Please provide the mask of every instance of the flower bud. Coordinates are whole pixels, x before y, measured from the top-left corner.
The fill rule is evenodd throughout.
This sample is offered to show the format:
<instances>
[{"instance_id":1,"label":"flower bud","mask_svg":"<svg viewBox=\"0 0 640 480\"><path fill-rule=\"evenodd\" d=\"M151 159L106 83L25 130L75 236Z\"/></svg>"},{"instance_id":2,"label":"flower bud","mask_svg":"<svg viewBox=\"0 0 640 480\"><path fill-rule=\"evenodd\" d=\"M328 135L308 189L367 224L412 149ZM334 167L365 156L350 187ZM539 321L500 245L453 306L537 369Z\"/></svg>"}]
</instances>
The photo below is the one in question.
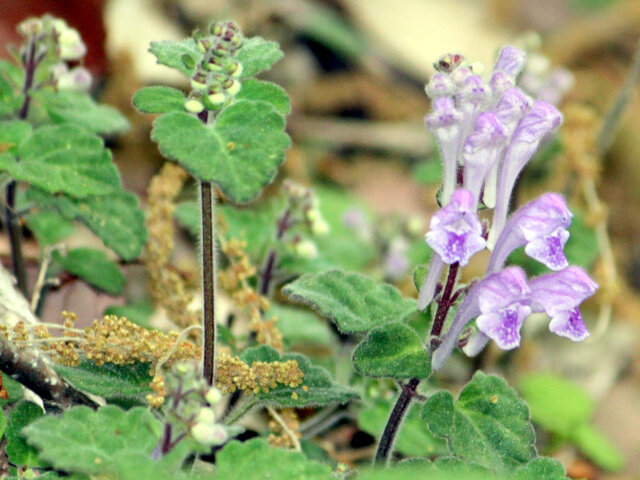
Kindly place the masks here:
<instances>
[{"instance_id":1,"label":"flower bud","mask_svg":"<svg viewBox=\"0 0 640 480\"><path fill-rule=\"evenodd\" d=\"M228 436L224 427L218 424L214 424L196 423L191 429L191 433L194 439L199 443L210 446L219 445L223 444L227 440Z\"/></svg>"},{"instance_id":2,"label":"flower bud","mask_svg":"<svg viewBox=\"0 0 640 480\"><path fill-rule=\"evenodd\" d=\"M77 30L68 27L60 31L56 30L58 33L58 44L60 52L60 58L67 61L78 60L86 54L86 47L81 38Z\"/></svg>"},{"instance_id":3,"label":"flower bud","mask_svg":"<svg viewBox=\"0 0 640 480\"><path fill-rule=\"evenodd\" d=\"M298 256L302 258L310 260L315 258L318 256L318 252L317 247L315 243L309 240L303 240L295 243L295 251Z\"/></svg>"},{"instance_id":4,"label":"flower bud","mask_svg":"<svg viewBox=\"0 0 640 480\"><path fill-rule=\"evenodd\" d=\"M215 387L210 387L205 394L205 399L209 405L214 405L218 403L221 399L222 397L221 392Z\"/></svg>"},{"instance_id":5,"label":"flower bud","mask_svg":"<svg viewBox=\"0 0 640 480\"><path fill-rule=\"evenodd\" d=\"M20 34L26 37L31 36L37 35L42 32L43 28L43 23L41 19L33 17L25 20L18 25L17 30Z\"/></svg>"},{"instance_id":6,"label":"flower bud","mask_svg":"<svg viewBox=\"0 0 640 480\"><path fill-rule=\"evenodd\" d=\"M191 87L195 90L202 90L206 88L207 86L207 77L205 73L203 72L196 72L196 74L192 77L191 82Z\"/></svg>"},{"instance_id":7,"label":"flower bud","mask_svg":"<svg viewBox=\"0 0 640 480\"><path fill-rule=\"evenodd\" d=\"M198 423L213 424L215 421L216 416L214 410L208 407L202 407L198 412L194 421Z\"/></svg>"},{"instance_id":8,"label":"flower bud","mask_svg":"<svg viewBox=\"0 0 640 480\"><path fill-rule=\"evenodd\" d=\"M314 235L324 235L328 233L330 229L329 225L324 219L320 218L319 218L315 220L313 220L311 226L311 230Z\"/></svg>"},{"instance_id":9,"label":"flower bud","mask_svg":"<svg viewBox=\"0 0 640 480\"><path fill-rule=\"evenodd\" d=\"M223 66L222 57L221 57L214 55L209 58L207 62L206 67L208 71L216 72L220 72L223 70Z\"/></svg>"},{"instance_id":10,"label":"flower bud","mask_svg":"<svg viewBox=\"0 0 640 480\"><path fill-rule=\"evenodd\" d=\"M57 78L57 88L61 90L89 91L92 81L92 75L85 67L75 67Z\"/></svg>"},{"instance_id":11,"label":"flower bud","mask_svg":"<svg viewBox=\"0 0 640 480\"><path fill-rule=\"evenodd\" d=\"M197 114L203 111L205 107L204 106L204 105L201 101L194 97L195 98L190 98L185 101L184 106L187 111L191 113Z\"/></svg>"},{"instance_id":12,"label":"flower bud","mask_svg":"<svg viewBox=\"0 0 640 480\"><path fill-rule=\"evenodd\" d=\"M205 53L212 49L213 45L213 41L209 38L202 38L198 40L197 45L198 48L201 53Z\"/></svg>"},{"instance_id":13,"label":"flower bud","mask_svg":"<svg viewBox=\"0 0 640 480\"><path fill-rule=\"evenodd\" d=\"M241 89L241 84L238 80L230 78L223 85L224 90L231 96L235 96Z\"/></svg>"}]
</instances>

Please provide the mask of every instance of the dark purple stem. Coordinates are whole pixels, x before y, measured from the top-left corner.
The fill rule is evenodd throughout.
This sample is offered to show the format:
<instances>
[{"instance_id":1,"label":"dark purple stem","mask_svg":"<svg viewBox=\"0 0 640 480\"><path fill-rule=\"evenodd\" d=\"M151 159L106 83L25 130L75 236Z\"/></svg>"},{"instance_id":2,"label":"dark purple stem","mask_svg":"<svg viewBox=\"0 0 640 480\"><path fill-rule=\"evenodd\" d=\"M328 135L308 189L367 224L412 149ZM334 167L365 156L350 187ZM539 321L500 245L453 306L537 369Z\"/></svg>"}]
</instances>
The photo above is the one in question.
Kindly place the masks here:
<instances>
[{"instance_id":1,"label":"dark purple stem","mask_svg":"<svg viewBox=\"0 0 640 480\"><path fill-rule=\"evenodd\" d=\"M213 185L209 182L201 181L201 210L202 230L201 234L202 244L202 277L204 304L203 313L204 335L204 348L203 369L204 377L209 385L213 385L215 377L215 338L216 334L215 315L215 248L213 210L214 198Z\"/></svg>"},{"instance_id":2,"label":"dark purple stem","mask_svg":"<svg viewBox=\"0 0 640 480\"><path fill-rule=\"evenodd\" d=\"M408 410L413 400L418 396L417 389L421 380L416 378L413 378L403 386L400 394L392 410L380 440L374 461L375 463L380 464L387 462L402 421ZM431 332L431 337L439 337L442 331L447 315L457 296L453 294L459 267L458 262L450 265L447 279L442 296L439 302Z\"/></svg>"},{"instance_id":3,"label":"dark purple stem","mask_svg":"<svg viewBox=\"0 0 640 480\"><path fill-rule=\"evenodd\" d=\"M268 295L274 275L278 260L275 247L272 247L267 256L263 266L259 284L259 293L262 295ZM275 241L277 242L281 241L287 230L291 227L291 223L289 222L291 214L291 209L289 206L281 216L278 221Z\"/></svg>"}]
</instances>

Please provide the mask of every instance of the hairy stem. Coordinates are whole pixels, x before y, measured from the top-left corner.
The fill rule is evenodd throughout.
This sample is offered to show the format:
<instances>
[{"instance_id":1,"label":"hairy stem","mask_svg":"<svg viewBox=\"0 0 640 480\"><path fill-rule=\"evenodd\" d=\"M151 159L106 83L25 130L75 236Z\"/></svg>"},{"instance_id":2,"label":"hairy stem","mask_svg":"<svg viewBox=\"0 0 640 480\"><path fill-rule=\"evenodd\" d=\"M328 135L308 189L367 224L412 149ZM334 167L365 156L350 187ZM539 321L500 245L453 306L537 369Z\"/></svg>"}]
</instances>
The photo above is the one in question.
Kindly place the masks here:
<instances>
[{"instance_id":1,"label":"hairy stem","mask_svg":"<svg viewBox=\"0 0 640 480\"><path fill-rule=\"evenodd\" d=\"M391 412L379 443L374 462L381 464L387 462L391 452L394 442L403 420L413 400L418 396L417 389L421 379L413 378L407 384L403 385L402 390ZM431 331L430 337L440 337L448 312L458 295L453 293L456 282L459 266L458 262L450 265L446 283L440 300L438 306ZM433 339L430 349L434 348Z\"/></svg>"},{"instance_id":2,"label":"hairy stem","mask_svg":"<svg viewBox=\"0 0 640 480\"><path fill-rule=\"evenodd\" d=\"M278 261L277 253L275 247L272 247L266 257L266 259L261 270L261 275L259 281L259 287L258 292L262 295L268 295L277 265ZM290 221L291 209L289 206L278 220L275 242L280 242L286 232L291 226Z\"/></svg>"},{"instance_id":3,"label":"hairy stem","mask_svg":"<svg viewBox=\"0 0 640 480\"><path fill-rule=\"evenodd\" d=\"M213 185L209 182L201 181L200 185L202 229L201 233L202 245L202 279L204 303L203 314L204 346L204 362L203 367L204 377L210 385L214 385L215 373L215 339L216 335L215 314L215 282L216 268L215 263L214 212L214 196Z\"/></svg>"}]
</instances>

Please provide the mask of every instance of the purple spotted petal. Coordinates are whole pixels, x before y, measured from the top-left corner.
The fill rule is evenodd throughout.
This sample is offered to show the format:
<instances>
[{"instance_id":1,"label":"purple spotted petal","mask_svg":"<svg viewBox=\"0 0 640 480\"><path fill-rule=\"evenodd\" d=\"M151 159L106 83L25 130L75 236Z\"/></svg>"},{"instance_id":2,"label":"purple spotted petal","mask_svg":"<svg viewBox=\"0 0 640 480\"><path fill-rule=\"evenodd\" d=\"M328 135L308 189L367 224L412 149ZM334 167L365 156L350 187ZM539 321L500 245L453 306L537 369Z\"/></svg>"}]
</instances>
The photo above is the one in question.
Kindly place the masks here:
<instances>
[{"instance_id":1,"label":"purple spotted petal","mask_svg":"<svg viewBox=\"0 0 640 480\"><path fill-rule=\"evenodd\" d=\"M520 73L524 67L526 62L526 55L524 51L512 46L505 46L501 51L494 67L494 72L502 71L514 77Z\"/></svg>"},{"instance_id":2,"label":"purple spotted petal","mask_svg":"<svg viewBox=\"0 0 640 480\"><path fill-rule=\"evenodd\" d=\"M479 315L476 321L479 330L495 341L499 348L505 350L509 350L520 346L520 329L524 321L531 312L531 307L516 303L498 312Z\"/></svg>"},{"instance_id":3,"label":"purple spotted petal","mask_svg":"<svg viewBox=\"0 0 640 480\"><path fill-rule=\"evenodd\" d=\"M568 262L563 250L564 246L569 238L569 232L563 228L561 226L553 232L543 237L540 237L528 243L525 247L526 254L542 263L552 270L560 270L568 267Z\"/></svg>"},{"instance_id":4,"label":"purple spotted petal","mask_svg":"<svg viewBox=\"0 0 640 480\"><path fill-rule=\"evenodd\" d=\"M451 197L450 203L433 216L430 223L430 229L426 236L426 241L446 264L452 264L458 262L463 266L467 264L471 256L485 247L486 243L482 235L482 227L475 211L475 203L472 195L468 190L460 189L455 191Z\"/></svg>"},{"instance_id":5,"label":"purple spotted petal","mask_svg":"<svg viewBox=\"0 0 640 480\"><path fill-rule=\"evenodd\" d=\"M549 325L550 331L558 335L566 337L575 342L579 342L584 340L590 335L582 319L581 313L578 308L575 308L570 310L557 313L552 319Z\"/></svg>"},{"instance_id":6,"label":"purple spotted petal","mask_svg":"<svg viewBox=\"0 0 640 480\"><path fill-rule=\"evenodd\" d=\"M426 94L431 98L434 99L445 96L452 96L456 90L456 86L449 76L449 75L442 73L435 73L430 80L425 89Z\"/></svg>"}]
</instances>

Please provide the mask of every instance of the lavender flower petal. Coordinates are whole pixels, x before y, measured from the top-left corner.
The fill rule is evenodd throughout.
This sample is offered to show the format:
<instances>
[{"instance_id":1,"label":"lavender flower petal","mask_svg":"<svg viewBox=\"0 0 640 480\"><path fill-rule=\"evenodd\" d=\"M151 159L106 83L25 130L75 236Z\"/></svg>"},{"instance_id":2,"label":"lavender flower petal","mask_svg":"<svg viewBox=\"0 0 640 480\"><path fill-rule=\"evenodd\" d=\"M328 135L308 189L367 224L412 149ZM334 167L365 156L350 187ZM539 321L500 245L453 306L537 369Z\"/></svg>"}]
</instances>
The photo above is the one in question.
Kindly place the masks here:
<instances>
[{"instance_id":1,"label":"lavender flower petal","mask_svg":"<svg viewBox=\"0 0 640 480\"><path fill-rule=\"evenodd\" d=\"M439 255L434 252L429 265L427 274L420 289L417 304L419 310L425 310L433 299L438 281L440 278L444 263Z\"/></svg>"},{"instance_id":2,"label":"lavender flower petal","mask_svg":"<svg viewBox=\"0 0 640 480\"><path fill-rule=\"evenodd\" d=\"M562 115L554 106L542 101L536 101L530 111L519 121L501 165L498 182L498 188L492 228L488 242L491 248L495 243L505 224L507 215L509 202L516 179L522 169L534 154L543 138L557 128L562 123Z\"/></svg>"},{"instance_id":3,"label":"lavender flower petal","mask_svg":"<svg viewBox=\"0 0 640 480\"><path fill-rule=\"evenodd\" d=\"M554 333L567 337L576 342L583 340L589 335L577 307L587 298L594 294L598 286L581 267L571 266L561 271L541 276L534 279L530 282L532 304L534 311L545 312L551 317L550 330Z\"/></svg>"},{"instance_id":4,"label":"lavender flower petal","mask_svg":"<svg viewBox=\"0 0 640 480\"><path fill-rule=\"evenodd\" d=\"M547 193L525 205L512 215L497 241L487 270L489 274L494 273L501 269L509 254L521 246L525 246L525 251L528 255L544 264L552 270L560 270L567 267L568 263L563 251L564 246L569 237L568 228L571 222L572 214L561 195L553 193Z\"/></svg>"},{"instance_id":5,"label":"lavender flower petal","mask_svg":"<svg viewBox=\"0 0 640 480\"><path fill-rule=\"evenodd\" d=\"M431 78L429 82L425 87L425 92L429 98L434 99L446 96L452 96L456 90L456 85L447 74L441 73L436 73Z\"/></svg>"},{"instance_id":6,"label":"lavender flower petal","mask_svg":"<svg viewBox=\"0 0 640 480\"><path fill-rule=\"evenodd\" d=\"M526 53L518 48L511 46L505 46L501 51L494 67L494 73L499 71L507 73L515 78L522 70L526 63Z\"/></svg>"},{"instance_id":7,"label":"lavender flower petal","mask_svg":"<svg viewBox=\"0 0 640 480\"><path fill-rule=\"evenodd\" d=\"M463 189L458 189L452 194L450 203L433 216L430 223L430 230L426 236L426 241L445 263L450 264L458 262L462 266L467 264L471 256L485 247L486 243L482 235L482 226L475 211L475 204L472 193Z\"/></svg>"}]
</instances>

